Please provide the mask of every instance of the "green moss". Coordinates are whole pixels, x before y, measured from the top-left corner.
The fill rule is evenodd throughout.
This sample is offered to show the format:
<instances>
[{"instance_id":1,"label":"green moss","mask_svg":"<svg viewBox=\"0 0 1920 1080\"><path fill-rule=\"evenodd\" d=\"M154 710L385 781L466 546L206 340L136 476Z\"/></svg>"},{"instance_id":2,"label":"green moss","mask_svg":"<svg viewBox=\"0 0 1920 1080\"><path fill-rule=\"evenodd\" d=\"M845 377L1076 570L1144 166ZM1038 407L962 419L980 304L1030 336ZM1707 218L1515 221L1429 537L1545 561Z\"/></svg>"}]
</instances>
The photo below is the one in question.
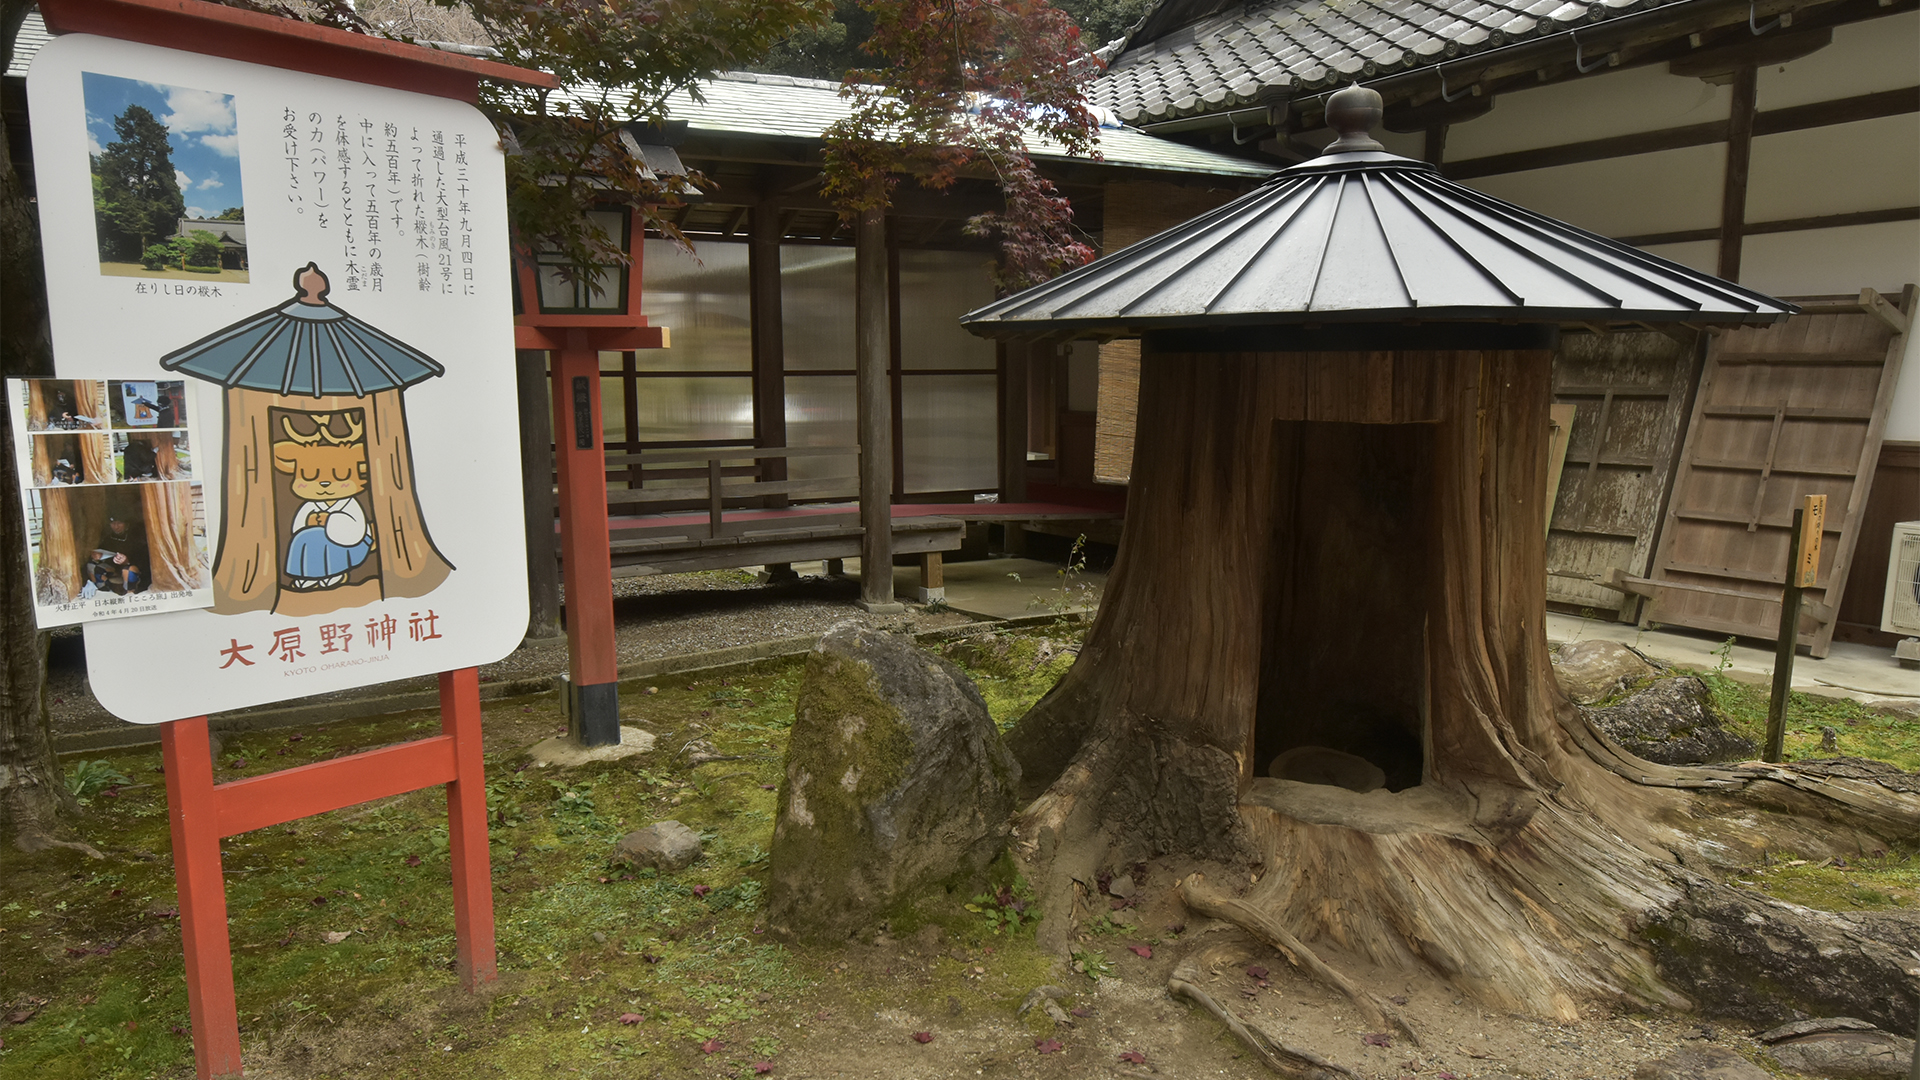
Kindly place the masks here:
<instances>
[{"instance_id":1,"label":"green moss","mask_svg":"<svg viewBox=\"0 0 1920 1080\"><path fill-rule=\"evenodd\" d=\"M1849 699L1794 692L1788 700L1784 746L1786 760L1802 760L1839 756L1861 757L1887 762L1907 771L1920 771L1920 720L1877 712ZM1723 714L1729 729L1764 746L1770 694L1769 686L1746 684L1714 672L1693 672L1705 682L1716 705ZM1838 751L1821 750L1822 727L1834 727L1837 737Z\"/></svg>"},{"instance_id":2,"label":"green moss","mask_svg":"<svg viewBox=\"0 0 1920 1080\"><path fill-rule=\"evenodd\" d=\"M1920 857L1912 853L1889 853L1847 860L1803 860L1787 856L1775 858L1765 865L1742 868L1730 875L1728 883L1761 891L1774 898L1820 910L1840 912L1920 906Z\"/></svg>"},{"instance_id":3,"label":"green moss","mask_svg":"<svg viewBox=\"0 0 1920 1080\"><path fill-rule=\"evenodd\" d=\"M1054 625L1018 631L985 633L950 643L942 653L961 666L974 681L988 707L989 713L1001 731L1007 730L1030 709L1062 678L1077 658L1077 648L1084 636L1084 627Z\"/></svg>"}]
</instances>

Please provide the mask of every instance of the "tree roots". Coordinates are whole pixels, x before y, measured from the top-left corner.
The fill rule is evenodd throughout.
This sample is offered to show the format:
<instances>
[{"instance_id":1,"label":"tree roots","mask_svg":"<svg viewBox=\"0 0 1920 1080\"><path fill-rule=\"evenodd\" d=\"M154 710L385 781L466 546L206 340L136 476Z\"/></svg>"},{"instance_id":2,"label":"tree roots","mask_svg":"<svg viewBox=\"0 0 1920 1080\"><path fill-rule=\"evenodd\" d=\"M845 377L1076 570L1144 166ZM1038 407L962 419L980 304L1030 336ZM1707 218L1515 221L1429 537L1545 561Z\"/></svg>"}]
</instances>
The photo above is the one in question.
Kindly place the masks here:
<instances>
[{"instance_id":1,"label":"tree roots","mask_svg":"<svg viewBox=\"0 0 1920 1080\"><path fill-rule=\"evenodd\" d=\"M1236 1017L1199 985L1205 971L1215 962L1225 962L1225 948L1217 943L1212 945L1198 944L1177 964L1168 982L1169 995L1190 1000L1214 1016L1261 1061L1277 1074L1295 1080L1359 1080L1356 1073L1306 1050L1288 1046L1275 1034L1259 1024Z\"/></svg>"}]
</instances>

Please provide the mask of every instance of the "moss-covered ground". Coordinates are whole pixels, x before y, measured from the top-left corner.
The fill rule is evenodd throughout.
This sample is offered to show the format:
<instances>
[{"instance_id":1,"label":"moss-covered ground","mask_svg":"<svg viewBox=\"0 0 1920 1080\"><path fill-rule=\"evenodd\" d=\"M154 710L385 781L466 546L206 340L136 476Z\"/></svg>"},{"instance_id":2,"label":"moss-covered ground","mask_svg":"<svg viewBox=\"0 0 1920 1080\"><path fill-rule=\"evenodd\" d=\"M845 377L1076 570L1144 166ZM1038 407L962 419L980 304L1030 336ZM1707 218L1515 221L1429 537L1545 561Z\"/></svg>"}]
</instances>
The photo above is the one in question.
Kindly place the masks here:
<instances>
[{"instance_id":1,"label":"moss-covered ground","mask_svg":"<svg viewBox=\"0 0 1920 1080\"><path fill-rule=\"evenodd\" d=\"M1885 761L1907 771L1920 771L1920 719L1873 709L1850 699L1795 692L1789 694L1785 729L1784 752L1787 761L1850 756ZM1710 671L1697 673L1705 681L1729 728L1760 745L1764 744L1770 696L1769 686L1749 684ZM1838 751L1821 750L1824 727L1835 730Z\"/></svg>"},{"instance_id":2,"label":"moss-covered ground","mask_svg":"<svg viewBox=\"0 0 1920 1080\"><path fill-rule=\"evenodd\" d=\"M224 847L235 978L249 1074L291 1076L756 1075L821 1016L921 1006L940 1015L1005 1014L1052 966L1027 934L1001 932L962 895L922 913L910 981L849 972L842 951L792 949L770 940L760 918L776 791L803 666L797 658L622 686L627 715L658 736L657 750L641 757L565 770L531 766L526 747L565 728L550 695L488 704L484 720L500 978L485 994L464 994L455 981L444 795L436 788L230 838ZM78 831L107 855L0 853L0 1076L42 1079L191 1076L192 1062L164 787L157 746L64 759L64 768L102 786L85 800ZM424 713L226 738L215 775L223 782L434 733L438 716ZM681 873L635 872L608 860L624 832L671 817L703 834L705 857ZM995 676L1004 701L1037 699L1059 666ZM731 759L688 768L676 749L702 736Z\"/></svg>"}]
</instances>

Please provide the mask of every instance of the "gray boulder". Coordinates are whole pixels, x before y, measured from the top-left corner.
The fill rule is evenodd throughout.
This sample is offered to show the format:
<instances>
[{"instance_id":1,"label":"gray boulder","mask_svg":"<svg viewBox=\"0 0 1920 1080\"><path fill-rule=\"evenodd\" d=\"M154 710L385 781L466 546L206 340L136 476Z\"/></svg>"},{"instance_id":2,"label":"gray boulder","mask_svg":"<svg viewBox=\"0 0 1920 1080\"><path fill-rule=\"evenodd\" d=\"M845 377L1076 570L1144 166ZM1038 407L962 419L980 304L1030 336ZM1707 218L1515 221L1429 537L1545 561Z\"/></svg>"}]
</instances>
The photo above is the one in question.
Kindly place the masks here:
<instances>
[{"instance_id":1,"label":"gray boulder","mask_svg":"<svg viewBox=\"0 0 1920 1080\"><path fill-rule=\"evenodd\" d=\"M1657 674L1657 670L1635 651L1615 641L1590 640L1563 645L1552 657L1554 672L1561 686L1577 704L1590 704L1600 701L1644 678Z\"/></svg>"},{"instance_id":2,"label":"gray boulder","mask_svg":"<svg viewBox=\"0 0 1920 1080\"><path fill-rule=\"evenodd\" d=\"M796 705L771 847L767 924L783 938L818 943L843 943L932 886L971 886L1005 847L1019 768L1002 743L978 690L958 667L900 638L848 620L829 630L810 655Z\"/></svg>"},{"instance_id":3,"label":"gray boulder","mask_svg":"<svg viewBox=\"0 0 1920 1080\"><path fill-rule=\"evenodd\" d=\"M1691 1047L1677 1050L1663 1058L1641 1063L1632 1074L1633 1080L1773 1080L1766 1071L1732 1051L1716 1047Z\"/></svg>"},{"instance_id":4,"label":"gray boulder","mask_svg":"<svg viewBox=\"0 0 1920 1080\"><path fill-rule=\"evenodd\" d=\"M1838 1078L1842 1080L1904 1080L1912 1074L1916 1041L1880 1030L1865 1022L1845 1017L1798 1022L1761 1034L1758 1041L1771 1044L1770 1052L1781 1067L1806 1076Z\"/></svg>"},{"instance_id":5,"label":"gray boulder","mask_svg":"<svg viewBox=\"0 0 1920 1080\"><path fill-rule=\"evenodd\" d=\"M1603 708L1580 707L1588 722L1637 756L1657 763L1673 765L1753 759L1759 750L1751 741L1723 729L1704 682L1691 676L1661 679L1618 704Z\"/></svg>"},{"instance_id":6,"label":"gray boulder","mask_svg":"<svg viewBox=\"0 0 1920 1080\"><path fill-rule=\"evenodd\" d=\"M640 868L649 867L668 872L679 871L701 858L702 846L698 833L678 821L666 820L629 833L617 843L614 858Z\"/></svg>"}]
</instances>

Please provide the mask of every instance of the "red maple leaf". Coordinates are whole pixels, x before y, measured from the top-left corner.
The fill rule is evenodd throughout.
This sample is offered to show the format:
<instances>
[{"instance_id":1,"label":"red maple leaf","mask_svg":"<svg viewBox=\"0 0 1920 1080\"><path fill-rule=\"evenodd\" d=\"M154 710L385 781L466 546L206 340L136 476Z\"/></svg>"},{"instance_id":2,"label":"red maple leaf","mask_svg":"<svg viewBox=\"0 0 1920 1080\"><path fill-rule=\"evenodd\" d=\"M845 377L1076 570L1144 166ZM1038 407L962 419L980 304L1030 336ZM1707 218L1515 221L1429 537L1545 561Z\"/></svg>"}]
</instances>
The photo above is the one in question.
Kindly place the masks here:
<instances>
[{"instance_id":1,"label":"red maple leaf","mask_svg":"<svg viewBox=\"0 0 1920 1080\"><path fill-rule=\"evenodd\" d=\"M1042 1054L1048 1054L1058 1052L1064 1049L1063 1044L1056 1040L1050 1039L1044 1039L1035 1041L1035 1049Z\"/></svg>"},{"instance_id":2,"label":"red maple leaf","mask_svg":"<svg viewBox=\"0 0 1920 1080\"><path fill-rule=\"evenodd\" d=\"M694 886L691 890L696 897L703 897L712 891L711 886L703 885Z\"/></svg>"},{"instance_id":3,"label":"red maple leaf","mask_svg":"<svg viewBox=\"0 0 1920 1080\"><path fill-rule=\"evenodd\" d=\"M1126 1051L1119 1054L1119 1060L1134 1064L1142 1064L1146 1062L1146 1056L1142 1053L1135 1051Z\"/></svg>"},{"instance_id":4,"label":"red maple leaf","mask_svg":"<svg viewBox=\"0 0 1920 1080\"><path fill-rule=\"evenodd\" d=\"M924 1031L920 1031L912 1033L912 1037L917 1043L926 1044L934 1041L934 1034Z\"/></svg>"},{"instance_id":5,"label":"red maple leaf","mask_svg":"<svg viewBox=\"0 0 1920 1080\"><path fill-rule=\"evenodd\" d=\"M764 1060L753 1063L751 1067L756 1074L763 1074L770 1073L774 1067L771 1061Z\"/></svg>"},{"instance_id":6,"label":"red maple leaf","mask_svg":"<svg viewBox=\"0 0 1920 1080\"><path fill-rule=\"evenodd\" d=\"M1129 947L1130 951L1142 958L1151 959L1153 954L1151 947L1144 945L1134 945Z\"/></svg>"},{"instance_id":7,"label":"red maple leaf","mask_svg":"<svg viewBox=\"0 0 1920 1080\"><path fill-rule=\"evenodd\" d=\"M721 1049L723 1044L716 1038L710 1038L700 1045L700 1049L705 1053L710 1054L714 1053Z\"/></svg>"},{"instance_id":8,"label":"red maple leaf","mask_svg":"<svg viewBox=\"0 0 1920 1080\"><path fill-rule=\"evenodd\" d=\"M1263 966L1255 965L1247 968L1246 973L1249 977L1258 980L1264 980L1270 972Z\"/></svg>"},{"instance_id":9,"label":"red maple leaf","mask_svg":"<svg viewBox=\"0 0 1920 1080\"><path fill-rule=\"evenodd\" d=\"M1389 1035L1384 1033L1371 1033L1363 1035L1363 1043L1370 1046L1391 1047L1391 1039Z\"/></svg>"},{"instance_id":10,"label":"red maple leaf","mask_svg":"<svg viewBox=\"0 0 1920 1080\"><path fill-rule=\"evenodd\" d=\"M630 1012L626 1012L621 1014L618 1018L619 1023L630 1026L638 1024L642 1022L644 1018L641 1014Z\"/></svg>"}]
</instances>

